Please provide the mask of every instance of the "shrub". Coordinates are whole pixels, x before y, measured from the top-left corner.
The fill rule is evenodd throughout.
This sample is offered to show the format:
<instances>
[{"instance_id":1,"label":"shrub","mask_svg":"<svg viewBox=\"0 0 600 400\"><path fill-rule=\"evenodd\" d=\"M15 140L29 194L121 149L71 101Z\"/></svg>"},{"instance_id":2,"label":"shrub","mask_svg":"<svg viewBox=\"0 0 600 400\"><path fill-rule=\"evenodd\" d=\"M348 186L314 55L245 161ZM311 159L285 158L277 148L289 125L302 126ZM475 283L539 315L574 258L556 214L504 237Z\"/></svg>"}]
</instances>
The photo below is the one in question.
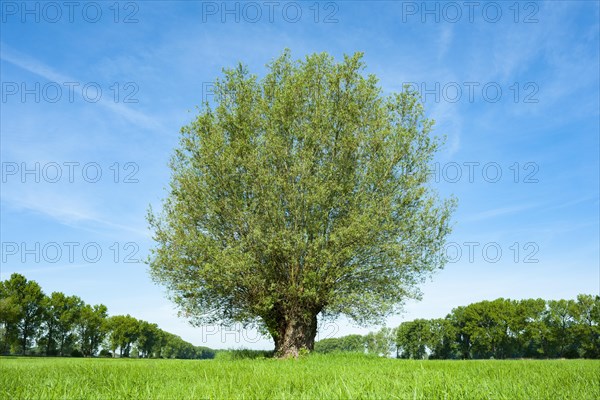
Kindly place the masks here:
<instances>
[{"instance_id":1,"label":"shrub","mask_svg":"<svg viewBox=\"0 0 600 400\"><path fill-rule=\"evenodd\" d=\"M215 355L215 359L220 360L229 360L252 359L260 359L269 358L273 357L274 353L273 351L262 350L240 349L229 349L227 350L220 350L216 351Z\"/></svg>"}]
</instances>

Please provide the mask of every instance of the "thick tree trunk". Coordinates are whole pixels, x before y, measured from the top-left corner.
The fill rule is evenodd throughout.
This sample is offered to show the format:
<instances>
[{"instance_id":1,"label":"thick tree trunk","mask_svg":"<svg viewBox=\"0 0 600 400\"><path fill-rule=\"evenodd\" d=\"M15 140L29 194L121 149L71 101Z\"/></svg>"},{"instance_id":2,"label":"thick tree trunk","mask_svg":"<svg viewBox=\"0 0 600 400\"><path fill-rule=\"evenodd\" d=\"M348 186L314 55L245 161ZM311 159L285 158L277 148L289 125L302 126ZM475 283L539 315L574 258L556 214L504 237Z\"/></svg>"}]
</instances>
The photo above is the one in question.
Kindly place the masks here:
<instances>
[{"instance_id":1,"label":"thick tree trunk","mask_svg":"<svg viewBox=\"0 0 600 400\"><path fill-rule=\"evenodd\" d=\"M317 328L317 314L304 317L287 316L278 323L277 333L274 337L275 343L275 356L282 358L297 357L302 349L309 351L313 351Z\"/></svg>"}]
</instances>

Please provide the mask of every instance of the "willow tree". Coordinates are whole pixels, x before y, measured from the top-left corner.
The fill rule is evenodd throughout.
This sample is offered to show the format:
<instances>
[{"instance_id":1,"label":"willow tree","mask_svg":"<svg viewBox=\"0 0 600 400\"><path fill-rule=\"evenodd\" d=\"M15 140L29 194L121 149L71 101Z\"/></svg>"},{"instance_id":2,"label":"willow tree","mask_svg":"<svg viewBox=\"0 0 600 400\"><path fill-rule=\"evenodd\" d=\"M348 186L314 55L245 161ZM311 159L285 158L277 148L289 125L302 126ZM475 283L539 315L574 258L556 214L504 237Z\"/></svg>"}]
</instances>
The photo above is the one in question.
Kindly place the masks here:
<instances>
[{"instance_id":1,"label":"willow tree","mask_svg":"<svg viewBox=\"0 0 600 400\"><path fill-rule=\"evenodd\" d=\"M260 80L243 66L223 71L223 76L215 81L215 101L203 104L195 121L181 130L180 143L172 158L170 190L161 213L148 212L156 243L148 262L154 280L167 286L171 297L193 324L214 323L255 325L272 336L278 356L295 356L301 348L312 350L317 329L317 315L334 318L342 314L361 324L374 323L398 309L407 298L420 296L416 285L445 263L441 249L448 232L453 200L441 201L428 185L430 163L441 141L430 135L433 121L426 119L418 94L407 90L385 97L374 75L365 76L361 53L337 63L328 54L316 54L295 62L287 51L267 66L269 72Z\"/></svg>"}]
</instances>

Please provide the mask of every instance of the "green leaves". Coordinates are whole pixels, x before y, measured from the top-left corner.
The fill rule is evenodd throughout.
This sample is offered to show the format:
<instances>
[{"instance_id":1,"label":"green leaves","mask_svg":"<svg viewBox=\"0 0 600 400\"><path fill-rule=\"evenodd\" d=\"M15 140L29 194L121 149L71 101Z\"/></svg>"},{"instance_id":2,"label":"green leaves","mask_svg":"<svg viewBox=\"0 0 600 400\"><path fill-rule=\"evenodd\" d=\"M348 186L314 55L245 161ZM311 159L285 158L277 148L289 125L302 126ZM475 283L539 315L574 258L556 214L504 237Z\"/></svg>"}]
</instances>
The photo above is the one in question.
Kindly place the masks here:
<instances>
[{"instance_id":1,"label":"green leaves","mask_svg":"<svg viewBox=\"0 0 600 400\"><path fill-rule=\"evenodd\" d=\"M406 358L422 358L429 349L429 358L510 358L533 357L554 358L563 357L574 358L578 357L593 358L600 358L600 319L597 312L600 307L600 296L582 295L577 296L577 300L559 300L527 299L521 300L499 299L474 303L464 307L456 307L445 319L425 320L420 319L402 323L397 330L397 343L401 355Z\"/></svg>"},{"instance_id":2,"label":"green leaves","mask_svg":"<svg viewBox=\"0 0 600 400\"><path fill-rule=\"evenodd\" d=\"M157 244L149 263L153 278L168 288L174 301L196 323L209 322L275 324L294 313L336 316L342 313L362 323L378 321L401 305L407 296L417 296L416 284L444 263L440 250L449 231L449 218L454 205L452 201L441 202L427 186L429 165L440 142L429 135L433 122L427 119L417 94L407 90L385 98L373 75L363 76L362 53L347 56L338 64L326 53L307 56L304 60L293 61L288 50L268 65L269 72L260 80L244 67L228 70L215 82L216 105L204 104L197 119L181 130L181 141L171 161L172 185L161 214L149 216Z\"/></svg>"},{"instance_id":3,"label":"green leaves","mask_svg":"<svg viewBox=\"0 0 600 400\"><path fill-rule=\"evenodd\" d=\"M0 283L0 299L2 303L0 318L5 327L3 342L4 347L11 345L20 347L21 354L25 354L30 344L33 340L41 325L44 311L43 306L43 300L45 296L40 287L35 281L29 281L23 276L14 272L9 279Z\"/></svg>"},{"instance_id":4,"label":"green leaves","mask_svg":"<svg viewBox=\"0 0 600 400\"><path fill-rule=\"evenodd\" d=\"M84 356L92 356L96 354L105 337L107 332L105 322L106 317L107 319L107 307L102 304L92 306L86 303L81 309L81 313L76 325L76 329L80 339L81 351Z\"/></svg>"},{"instance_id":5,"label":"green leaves","mask_svg":"<svg viewBox=\"0 0 600 400\"><path fill-rule=\"evenodd\" d=\"M120 348L122 356L128 356L134 344L136 355L140 357L195 358L214 358L214 351L207 348L194 346L175 335L163 331L155 324L136 319L128 315L108 317L106 306L101 304L92 306L84 303L78 296L67 296L60 292L54 292L49 296L45 296L36 281L28 281L23 275L14 273L7 281L0 281L0 354L25 354L32 349L33 354L50 356L61 355L95 356L100 347L104 347L99 356L110 354L107 349L114 350Z\"/></svg>"}]
</instances>

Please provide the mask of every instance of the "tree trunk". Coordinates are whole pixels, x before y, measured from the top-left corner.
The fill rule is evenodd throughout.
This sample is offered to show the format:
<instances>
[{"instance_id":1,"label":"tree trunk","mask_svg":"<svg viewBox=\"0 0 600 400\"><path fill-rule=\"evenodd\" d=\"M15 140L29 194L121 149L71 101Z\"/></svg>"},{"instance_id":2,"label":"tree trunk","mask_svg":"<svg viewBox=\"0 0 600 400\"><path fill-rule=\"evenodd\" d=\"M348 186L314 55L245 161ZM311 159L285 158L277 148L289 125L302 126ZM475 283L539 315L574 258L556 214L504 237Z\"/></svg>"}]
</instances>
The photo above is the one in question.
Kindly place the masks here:
<instances>
[{"instance_id":1,"label":"tree trunk","mask_svg":"<svg viewBox=\"0 0 600 400\"><path fill-rule=\"evenodd\" d=\"M51 328L49 328L47 336L48 336L48 340L46 346L46 356L49 356L51 352L52 342L53 339L52 338L54 334L53 329Z\"/></svg>"},{"instance_id":2,"label":"tree trunk","mask_svg":"<svg viewBox=\"0 0 600 400\"><path fill-rule=\"evenodd\" d=\"M27 328L29 327L25 326L22 341L22 354L25 355L26 355L27 347L28 335L25 333Z\"/></svg>"},{"instance_id":3,"label":"tree trunk","mask_svg":"<svg viewBox=\"0 0 600 400\"><path fill-rule=\"evenodd\" d=\"M277 333L274 337L275 345L275 356L282 358L297 357L302 349L309 351L313 351L317 328L317 313L304 317L287 316L278 323Z\"/></svg>"}]
</instances>

